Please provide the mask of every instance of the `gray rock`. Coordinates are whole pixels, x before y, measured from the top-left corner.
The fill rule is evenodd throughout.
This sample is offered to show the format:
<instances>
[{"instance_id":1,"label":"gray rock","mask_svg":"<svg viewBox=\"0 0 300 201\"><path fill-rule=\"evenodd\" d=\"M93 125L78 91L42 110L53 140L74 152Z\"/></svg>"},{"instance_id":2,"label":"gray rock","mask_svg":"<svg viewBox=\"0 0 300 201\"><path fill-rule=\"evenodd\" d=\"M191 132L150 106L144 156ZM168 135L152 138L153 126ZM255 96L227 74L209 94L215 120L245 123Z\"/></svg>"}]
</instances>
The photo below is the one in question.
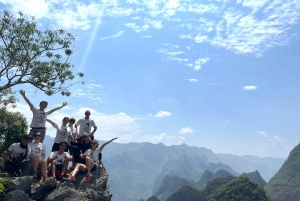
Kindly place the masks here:
<instances>
[{"instance_id":1,"label":"gray rock","mask_svg":"<svg viewBox=\"0 0 300 201\"><path fill-rule=\"evenodd\" d=\"M88 201L87 197L86 199L84 193L80 193L80 192L73 189L66 188L66 189L59 190L55 190L50 193L44 197L43 201L78 201L76 200L84 201Z\"/></svg>"},{"instance_id":2,"label":"gray rock","mask_svg":"<svg viewBox=\"0 0 300 201\"><path fill-rule=\"evenodd\" d=\"M89 189L85 192L86 194L86 198L87 198L92 201L96 201L100 200L100 197L96 191Z\"/></svg>"},{"instance_id":3,"label":"gray rock","mask_svg":"<svg viewBox=\"0 0 300 201\"><path fill-rule=\"evenodd\" d=\"M56 181L54 178L47 178L47 179L44 183L43 182L37 190L35 194L33 194L30 198L34 200L39 200L43 199L43 196L44 198L46 194L54 190L55 189L56 189L57 182Z\"/></svg>"},{"instance_id":4,"label":"gray rock","mask_svg":"<svg viewBox=\"0 0 300 201\"><path fill-rule=\"evenodd\" d=\"M11 187L11 191L18 190L20 190L26 193L27 192L30 190L30 185L31 187L33 177L31 176L24 176L22 177L12 177L10 180L9 186Z\"/></svg>"},{"instance_id":5,"label":"gray rock","mask_svg":"<svg viewBox=\"0 0 300 201\"><path fill-rule=\"evenodd\" d=\"M29 197L28 194L27 194L20 190L15 190L10 192L9 192L7 196L6 201L29 201Z\"/></svg>"},{"instance_id":6,"label":"gray rock","mask_svg":"<svg viewBox=\"0 0 300 201\"><path fill-rule=\"evenodd\" d=\"M75 187L74 182L72 182L67 180L63 182L58 184L57 189L60 190L67 188L70 188L75 190Z\"/></svg>"}]
</instances>

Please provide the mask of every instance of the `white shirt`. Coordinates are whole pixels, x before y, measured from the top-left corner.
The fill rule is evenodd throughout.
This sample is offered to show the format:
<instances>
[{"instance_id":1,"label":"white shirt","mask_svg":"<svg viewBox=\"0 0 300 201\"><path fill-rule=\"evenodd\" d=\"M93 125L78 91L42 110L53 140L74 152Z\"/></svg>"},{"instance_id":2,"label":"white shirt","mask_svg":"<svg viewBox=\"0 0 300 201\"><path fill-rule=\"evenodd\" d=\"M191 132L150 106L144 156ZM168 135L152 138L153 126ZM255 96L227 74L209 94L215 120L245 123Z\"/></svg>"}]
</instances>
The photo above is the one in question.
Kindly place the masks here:
<instances>
[{"instance_id":1,"label":"white shirt","mask_svg":"<svg viewBox=\"0 0 300 201\"><path fill-rule=\"evenodd\" d=\"M66 159L65 158L66 155L69 159L70 157L70 155L66 152L62 153L64 154L58 155L58 151L54 151L56 152L51 152L50 157L55 157L57 154L58 158L56 160L56 165L58 165L63 164Z\"/></svg>"},{"instance_id":2,"label":"white shirt","mask_svg":"<svg viewBox=\"0 0 300 201\"><path fill-rule=\"evenodd\" d=\"M27 145L30 146L31 150L30 157L33 157L35 155L39 155L41 158L42 154L45 154L46 152L46 146L42 143L36 143L32 142Z\"/></svg>"},{"instance_id":3,"label":"white shirt","mask_svg":"<svg viewBox=\"0 0 300 201\"><path fill-rule=\"evenodd\" d=\"M54 124L53 126L57 129L56 137L55 138L54 143L58 143L63 142L63 141L68 143L70 141L68 140L71 135L71 132L69 127L61 125Z\"/></svg>"},{"instance_id":4,"label":"white shirt","mask_svg":"<svg viewBox=\"0 0 300 201\"><path fill-rule=\"evenodd\" d=\"M80 126L79 131L79 136L82 136L83 133L86 132L90 134L91 132L91 127L95 127L96 126L94 121L90 119L81 119L75 124L78 126Z\"/></svg>"},{"instance_id":5,"label":"white shirt","mask_svg":"<svg viewBox=\"0 0 300 201\"><path fill-rule=\"evenodd\" d=\"M94 162L98 161L98 156L100 152L101 152L99 148L98 148L94 150L89 149L87 150L86 150L84 154L85 156L89 156Z\"/></svg>"},{"instance_id":6,"label":"white shirt","mask_svg":"<svg viewBox=\"0 0 300 201\"><path fill-rule=\"evenodd\" d=\"M12 152L10 155L10 157L15 158L24 157L26 152L26 148L22 148L20 147L20 143L14 143L7 149ZM31 152L31 149L29 145L27 148L27 154L28 156Z\"/></svg>"},{"instance_id":7,"label":"white shirt","mask_svg":"<svg viewBox=\"0 0 300 201\"><path fill-rule=\"evenodd\" d=\"M45 127L46 119L47 119L47 115L50 115L49 112L43 111L38 110L40 109L33 108L32 110L33 116L32 121L30 125L31 129L33 127Z\"/></svg>"},{"instance_id":8,"label":"white shirt","mask_svg":"<svg viewBox=\"0 0 300 201\"><path fill-rule=\"evenodd\" d=\"M68 126L70 130L70 132L73 138L74 136L74 138L78 135L77 128L76 130L75 126ZM68 142L70 143L71 141L70 137Z\"/></svg>"}]
</instances>

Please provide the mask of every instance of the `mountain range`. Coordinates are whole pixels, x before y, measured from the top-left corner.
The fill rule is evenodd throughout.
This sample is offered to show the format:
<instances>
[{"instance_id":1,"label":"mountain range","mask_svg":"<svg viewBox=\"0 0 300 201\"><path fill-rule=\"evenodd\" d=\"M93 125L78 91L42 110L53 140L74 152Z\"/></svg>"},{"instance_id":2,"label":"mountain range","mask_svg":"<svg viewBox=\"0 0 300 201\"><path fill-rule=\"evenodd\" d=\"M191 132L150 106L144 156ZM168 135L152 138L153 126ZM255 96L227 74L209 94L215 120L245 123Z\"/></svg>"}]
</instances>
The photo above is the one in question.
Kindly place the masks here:
<instances>
[{"instance_id":1,"label":"mountain range","mask_svg":"<svg viewBox=\"0 0 300 201\"><path fill-rule=\"evenodd\" d=\"M270 178L274 176L284 162L284 158L261 158L253 156L240 156L229 154L216 154L208 148L191 146L184 144L178 145L166 146L162 143L154 144L146 142L140 143L130 143L124 144L112 142L103 149L103 162L110 176L110 182L109 180L110 189L113 194L112 201L138 201L142 198L145 199L153 195L160 185L165 175L170 174L195 182L199 180L207 168L214 173L219 169L226 169L234 175L239 175L245 172L253 172L258 170L265 181L269 181ZM47 146L47 156L49 155L54 139L47 135L44 142ZM98 141L100 145L105 142Z\"/></svg>"}]
</instances>

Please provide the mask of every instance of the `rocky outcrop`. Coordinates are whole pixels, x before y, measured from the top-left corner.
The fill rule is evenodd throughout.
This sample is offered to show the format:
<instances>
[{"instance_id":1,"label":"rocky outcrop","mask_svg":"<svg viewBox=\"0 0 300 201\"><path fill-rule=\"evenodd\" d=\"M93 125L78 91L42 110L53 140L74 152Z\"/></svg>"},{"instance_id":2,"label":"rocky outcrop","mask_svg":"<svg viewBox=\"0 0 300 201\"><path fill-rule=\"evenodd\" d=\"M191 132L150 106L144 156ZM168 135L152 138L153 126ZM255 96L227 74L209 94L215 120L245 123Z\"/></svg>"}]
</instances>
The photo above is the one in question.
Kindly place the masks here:
<instances>
[{"instance_id":1,"label":"rocky outcrop","mask_svg":"<svg viewBox=\"0 0 300 201\"><path fill-rule=\"evenodd\" d=\"M14 177L11 178L9 186L9 192L6 196L0 197L0 200L11 201L11 200L16 201L72 201L78 200L83 201L111 201L112 195L109 191L107 183L109 175L108 176L107 172L104 166L101 170L98 168L94 171L92 173L93 176L89 182L84 182L85 177L86 173L79 172L76 176L76 180L74 182L70 181L57 182L55 178L47 178L47 180L35 189L32 185L32 176Z\"/></svg>"}]
</instances>

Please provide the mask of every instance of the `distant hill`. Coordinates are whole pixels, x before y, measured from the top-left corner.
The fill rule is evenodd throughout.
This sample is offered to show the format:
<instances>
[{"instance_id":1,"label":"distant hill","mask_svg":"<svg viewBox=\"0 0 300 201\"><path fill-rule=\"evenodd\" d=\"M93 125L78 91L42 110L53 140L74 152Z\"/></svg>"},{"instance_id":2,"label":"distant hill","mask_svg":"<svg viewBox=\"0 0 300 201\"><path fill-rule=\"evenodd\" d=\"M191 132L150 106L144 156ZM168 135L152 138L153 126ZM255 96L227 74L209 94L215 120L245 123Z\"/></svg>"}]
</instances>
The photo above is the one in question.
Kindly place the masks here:
<instances>
[{"instance_id":1,"label":"distant hill","mask_svg":"<svg viewBox=\"0 0 300 201\"><path fill-rule=\"evenodd\" d=\"M155 179L152 192L155 193L159 187L165 175L177 176L181 178L184 178L190 181L196 182L203 174L206 170L208 170L214 173L221 169L228 170L225 172L231 172L225 176L235 175L239 175L238 173L232 170L230 166L225 164L219 163L207 162L206 158L198 156L190 157L184 154L177 159L169 159L164 166L163 165L162 171ZM221 177L224 176L223 174ZM216 177L218 177L217 174ZM217 173L220 174L222 173Z\"/></svg>"},{"instance_id":2,"label":"distant hill","mask_svg":"<svg viewBox=\"0 0 300 201\"><path fill-rule=\"evenodd\" d=\"M160 186L156 192L155 192L154 196L157 196L160 200L164 201L165 200L173 193L178 189L181 187L186 185L195 186L195 182L193 182L183 178L179 178L178 176L174 176L166 175L163 179L163 180Z\"/></svg>"},{"instance_id":3,"label":"distant hill","mask_svg":"<svg viewBox=\"0 0 300 201\"><path fill-rule=\"evenodd\" d=\"M166 201L206 201L207 198L210 194L223 185L236 178L229 176L231 177L227 177L219 178L215 179L207 183L207 185L203 190L199 190L191 186L187 185L180 188L178 190L168 197Z\"/></svg>"},{"instance_id":4,"label":"distant hill","mask_svg":"<svg viewBox=\"0 0 300 201\"><path fill-rule=\"evenodd\" d=\"M210 170L205 170L204 174L203 174L198 182L190 181L186 179L180 178L178 176L174 176L166 175L163 180L159 188L155 193L154 196L157 196L161 201L165 201L168 197L181 187L184 186L188 185L197 189L200 189L199 186L205 187L207 183L208 182L216 178L218 178L232 176L232 174L226 171L221 169L222 170L218 170L215 174L209 171Z\"/></svg>"},{"instance_id":5,"label":"distant hill","mask_svg":"<svg viewBox=\"0 0 300 201\"><path fill-rule=\"evenodd\" d=\"M205 171L198 182L196 183L196 187L199 189L204 188L207 183L208 182L212 180L214 176L214 173L208 170L205 170Z\"/></svg>"},{"instance_id":6,"label":"distant hill","mask_svg":"<svg viewBox=\"0 0 300 201\"><path fill-rule=\"evenodd\" d=\"M263 186L267 185L267 182L261 177L260 173L256 170L255 172L245 173L241 174L240 176L244 177L248 177L250 180L254 182L260 186L265 187Z\"/></svg>"},{"instance_id":7,"label":"distant hill","mask_svg":"<svg viewBox=\"0 0 300 201\"><path fill-rule=\"evenodd\" d=\"M156 196L152 196L150 197L145 201L160 201Z\"/></svg>"},{"instance_id":8,"label":"distant hill","mask_svg":"<svg viewBox=\"0 0 300 201\"><path fill-rule=\"evenodd\" d=\"M299 201L300 199L300 144L298 144L290 153L288 159L287 159L279 170L269 182L265 187L265 190L272 200L277 201L281 201L285 200L290 201Z\"/></svg>"},{"instance_id":9,"label":"distant hill","mask_svg":"<svg viewBox=\"0 0 300 201\"><path fill-rule=\"evenodd\" d=\"M240 177L236 179L234 179L226 184L215 190L212 194L207 197L207 201L227 201L231 200L242 201L268 201L268 199L264 190L262 187L251 181L250 181L248 177Z\"/></svg>"}]
</instances>

